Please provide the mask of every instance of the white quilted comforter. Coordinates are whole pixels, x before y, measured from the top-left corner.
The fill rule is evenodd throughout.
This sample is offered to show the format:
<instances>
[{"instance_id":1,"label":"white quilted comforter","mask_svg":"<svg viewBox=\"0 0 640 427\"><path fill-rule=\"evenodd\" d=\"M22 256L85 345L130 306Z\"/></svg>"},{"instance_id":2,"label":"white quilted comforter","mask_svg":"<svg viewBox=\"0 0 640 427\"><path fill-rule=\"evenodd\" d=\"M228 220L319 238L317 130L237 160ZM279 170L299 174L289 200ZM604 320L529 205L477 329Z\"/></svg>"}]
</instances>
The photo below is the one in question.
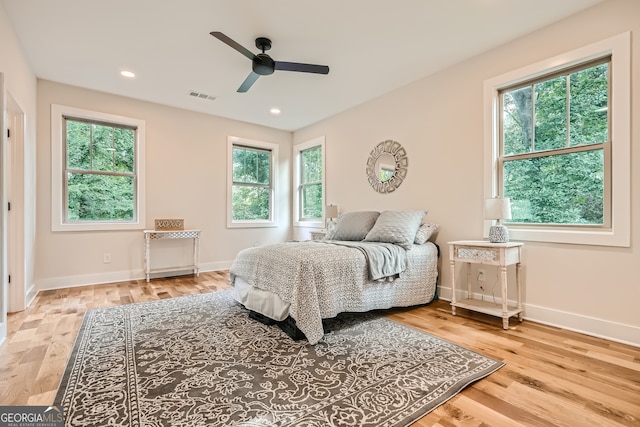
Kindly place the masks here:
<instances>
[{"instance_id":1,"label":"white quilted comforter","mask_svg":"<svg viewBox=\"0 0 640 427\"><path fill-rule=\"evenodd\" d=\"M370 280L368 261L361 249L331 243L331 241L304 241L277 244L245 249L238 254L230 270L232 284L238 276L255 288L275 293L285 302L290 304L289 313L310 343L314 344L321 340L324 334L322 323L322 318L331 318L342 312L357 312L423 304L431 301L435 294L437 275L437 247L429 242L423 245L415 245L407 253L406 270L395 276L379 280Z\"/></svg>"}]
</instances>

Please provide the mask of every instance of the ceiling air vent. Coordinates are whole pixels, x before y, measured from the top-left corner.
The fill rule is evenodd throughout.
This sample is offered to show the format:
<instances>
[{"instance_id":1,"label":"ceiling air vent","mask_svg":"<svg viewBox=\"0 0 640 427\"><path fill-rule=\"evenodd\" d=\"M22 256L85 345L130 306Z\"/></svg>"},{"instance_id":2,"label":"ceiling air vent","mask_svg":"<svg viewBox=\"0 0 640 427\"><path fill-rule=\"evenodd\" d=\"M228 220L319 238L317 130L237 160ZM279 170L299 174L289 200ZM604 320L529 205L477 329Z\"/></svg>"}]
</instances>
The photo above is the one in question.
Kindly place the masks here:
<instances>
[{"instance_id":1,"label":"ceiling air vent","mask_svg":"<svg viewBox=\"0 0 640 427\"><path fill-rule=\"evenodd\" d=\"M202 93L191 90L187 93L191 96L202 99L213 101L217 98L216 97Z\"/></svg>"}]
</instances>

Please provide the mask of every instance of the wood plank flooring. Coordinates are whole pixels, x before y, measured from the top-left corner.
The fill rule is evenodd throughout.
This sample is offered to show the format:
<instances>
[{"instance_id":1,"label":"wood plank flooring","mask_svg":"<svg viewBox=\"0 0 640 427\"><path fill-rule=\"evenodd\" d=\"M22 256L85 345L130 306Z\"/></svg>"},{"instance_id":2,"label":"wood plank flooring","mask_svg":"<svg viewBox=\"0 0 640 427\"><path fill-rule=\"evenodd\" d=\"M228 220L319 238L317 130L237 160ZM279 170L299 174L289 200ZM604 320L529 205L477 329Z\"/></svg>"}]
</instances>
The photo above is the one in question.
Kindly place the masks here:
<instances>
[{"instance_id":1,"label":"wood plank flooring","mask_svg":"<svg viewBox=\"0 0 640 427\"><path fill-rule=\"evenodd\" d=\"M447 301L438 301L419 308L389 310L383 313L394 320L506 362L506 366L468 388L415 423L414 426L589 426L640 426L640 348L620 344L526 321L521 324L513 319L509 331L501 329L501 319L461 310L457 316L452 316ZM6 341L0 348L0 405L48 405L52 403L86 309L218 291L230 287L227 271L203 273L198 277L187 276L152 280L149 284L142 280L41 292L32 306L23 312L9 315L9 334Z\"/></svg>"}]
</instances>

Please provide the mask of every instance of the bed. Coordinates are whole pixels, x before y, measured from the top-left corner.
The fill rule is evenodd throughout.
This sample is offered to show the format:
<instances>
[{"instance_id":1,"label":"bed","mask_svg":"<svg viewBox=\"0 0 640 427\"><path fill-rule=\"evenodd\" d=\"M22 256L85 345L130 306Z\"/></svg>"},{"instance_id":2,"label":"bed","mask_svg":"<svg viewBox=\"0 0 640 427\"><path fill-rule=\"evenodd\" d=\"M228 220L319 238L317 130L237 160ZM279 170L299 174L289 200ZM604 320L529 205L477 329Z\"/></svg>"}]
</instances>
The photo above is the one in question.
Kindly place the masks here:
<instances>
[{"instance_id":1,"label":"bed","mask_svg":"<svg viewBox=\"0 0 640 427\"><path fill-rule=\"evenodd\" d=\"M317 343L324 336L323 319L332 318L343 312L363 312L372 310L411 306L428 303L435 298L439 249L431 240L438 226L423 222L426 211L360 211L341 214L337 223L324 240L295 241L250 248L240 251L233 262L230 273L235 299L260 318L278 322L294 322L295 326L311 344Z\"/></svg>"}]
</instances>

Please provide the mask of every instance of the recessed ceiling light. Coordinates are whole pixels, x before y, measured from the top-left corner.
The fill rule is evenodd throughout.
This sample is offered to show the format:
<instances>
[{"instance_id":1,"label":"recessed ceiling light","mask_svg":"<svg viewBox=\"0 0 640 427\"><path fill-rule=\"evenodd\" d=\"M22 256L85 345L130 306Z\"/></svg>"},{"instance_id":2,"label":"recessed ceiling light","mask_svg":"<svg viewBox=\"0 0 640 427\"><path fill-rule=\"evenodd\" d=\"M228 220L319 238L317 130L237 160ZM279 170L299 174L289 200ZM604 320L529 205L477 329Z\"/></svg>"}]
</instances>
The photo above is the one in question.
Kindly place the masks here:
<instances>
[{"instance_id":1,"label":"recessed ceiling light","mask_svg":"<svg viewBox=\"0 0 640 427\"><path fill-rule=\"evenodd\" d=\"M119 73L123 76L129 78L133 78L135 77L135 73L132 72L127 70L123 70Z\"/></svg>"},{"instance_id":2,"label":"recessed ceiling light","mask_svg":"<svg viewBox=\"0 0 640 427\"><path fill-rule=\"evenodd\" d=\"M271 114L275 115L279 115L281 112L282 111L278 108L275 107L270 109Z\"/></svg>"}]
</instances>

